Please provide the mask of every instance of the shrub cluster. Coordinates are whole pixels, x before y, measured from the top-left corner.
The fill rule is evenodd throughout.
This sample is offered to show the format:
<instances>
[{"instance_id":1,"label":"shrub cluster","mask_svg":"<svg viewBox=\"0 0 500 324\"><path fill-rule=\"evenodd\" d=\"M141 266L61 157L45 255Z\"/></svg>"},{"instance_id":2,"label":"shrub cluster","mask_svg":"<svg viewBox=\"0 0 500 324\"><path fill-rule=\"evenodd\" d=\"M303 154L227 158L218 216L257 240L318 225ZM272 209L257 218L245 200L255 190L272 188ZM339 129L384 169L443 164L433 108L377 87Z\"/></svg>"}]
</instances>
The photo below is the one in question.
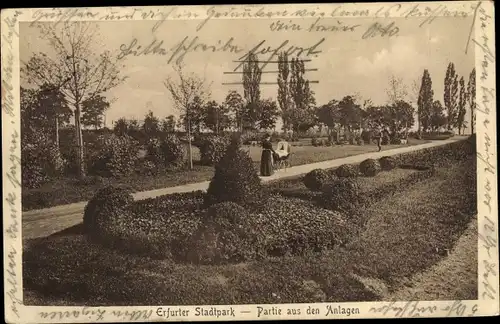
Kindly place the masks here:
<instances>
[{"instance_id":1,"label":"shrub cluster","mask_svg":"<svg viewBox=\"0 0 500 324\"><path fill-rule=\"evenodd\" d=\"M209 185L205 201L207 206L221 202L227 201L231 201L244 206L258 204L262 198L262 190L261 181L253 165L253 161L248 154L240 149L239 144L235 138L226 151L223 157L215 167L215 173Z\"/></svg>"},{"instance_id":2,"label":"shrub cluster","mask_svg":"<svg viewBox=\"0 0 500 324\"><path fill-rule=\"evenodd\" d=\"M24 188L35 188L39 187L49 180L51 177L55 177L61 174L64 166L64 161L57 146L45 133L39 132L25 139L22 144L21 151L22 184Z\"/></svg>"},{"instance_id":3,"label":"shrub cluster","mask_svg":"<svg viewBox=\"0 0 500 324\"><path fill-rule=\"evenodd\" d=\"M360 190L358 182L353 178L340 178L323 187L322 190L321 202L324 207L327 208L339 211L348 211L358 204Z\"/></svg>"},{"instance_id":4,"label":"shrub cluster","mask_svg":"<svg viewBox=\"0 0 500 324\"><path fill-rule=\"evenodd\" d=\"M121 177L131 175L135 170L135 166L138 160L139 149L138 142L127 136L120 136L112 134L103 134L98 137L95 144L89 148L90 154L88 162L88 172L92 175L98 175L104 177Z\"/></svg>"},{"instance_id":5,"label":"shrub cluster","mask_svg":"<svg viewBox=\"0 0 500 324\"><path fill-rule=\"evenodd\" d=\"M376 175L380 172L381 167L378 161L373 159L366 159L360 163L359 168L363 175L372 177Z\"/></svg>"},{"instance_id":6,"label":"shrub cluster","mask_svg":"<svg viewBox=\"0 0 500 324\"><path fill-rule=\"evenodd\" d=\"M330 210L319 208L312 203L303 201L299 199L285 198L277 196L269 197L267 208L249 218L249 227L254 229L255 237L251 246L257 247L256 256L264 255L279 256L321 251L344 244L352 233L353 229L350 224L343 222L339 214Z\"/></svg>"},{"instance_id":7,"label":"shrub cluster","mask_svg":"<svg viewBox=\"0 0 500 324\"><path fill-rule=\"evenodd\" d=\"M390 156L385 156L381 158L380 157L379 162L382 171L388 171L392 170L397 167L397 163L396 159Z\"/></svg>"},{"instance_id":8,"label":"shrub cluster","mask_svg":"<svg viewBox=\"0 0 500 324\"><path fill-rule=\"evenodd\" d=\"M211 136L206 138L201 142L200 149L200 161L202 165L214 165L218 163L222 159L229 144L228 138L224 136Z\"/></svg>"},{"instance_id":9,"label":"shrub cluster","mask_svg":"<svg viewBox=\"0 0 500 324\"><path fill-rule=\"evenodd\" d=\"M358 175L358 168L356 165L348 164L344 164L335 169L335 175L338 177L344 178L353 177L357 177Z\"/></svg>"},{"instance_id":10,"label":"shrub cluster","mask_svg":"<svg viewBox=\"0 0 500 324\"><path fill-rule=\"evenodd\" d=\"M373 131L365 130L363 130L361 134L361 138L364 143L369 144L371 143L374 136L373 133Z\"/></svg>"},{"instance_id":11,"label":"shrub cluster","mask_svg":"<svg viewBox=\"0 0 500 324\"><path fill-rule=\"evenodd\" d=\"M323 185L327 183L332 180L332 176L326 171L322 169L315 169L306 174L303 179L303 182L306 187L312 191L320 191Z\"/></svg>"}]
</instances>

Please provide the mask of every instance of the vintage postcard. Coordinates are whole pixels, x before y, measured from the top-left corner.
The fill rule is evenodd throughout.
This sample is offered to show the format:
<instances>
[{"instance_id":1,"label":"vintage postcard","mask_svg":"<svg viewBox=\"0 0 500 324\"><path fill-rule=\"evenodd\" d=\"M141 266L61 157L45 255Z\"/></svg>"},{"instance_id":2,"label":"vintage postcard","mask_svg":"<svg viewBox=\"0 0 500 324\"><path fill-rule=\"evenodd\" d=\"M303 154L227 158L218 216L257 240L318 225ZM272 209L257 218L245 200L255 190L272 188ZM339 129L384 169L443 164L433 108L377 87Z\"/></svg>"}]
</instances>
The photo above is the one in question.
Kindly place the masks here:
<instances>
[{"instance_id":1,"label":"vintage postcard","mask_svg":"<svg viewBox=\"0 0 500 324\"><path fill-rule=\"evenodd\" d=\"M6 9L1 12L3 222L5 319L9 323L58 323L451 317L499 315L495 22L493 1L436 2L232 5Z\"/></svg>"}]
</instances>

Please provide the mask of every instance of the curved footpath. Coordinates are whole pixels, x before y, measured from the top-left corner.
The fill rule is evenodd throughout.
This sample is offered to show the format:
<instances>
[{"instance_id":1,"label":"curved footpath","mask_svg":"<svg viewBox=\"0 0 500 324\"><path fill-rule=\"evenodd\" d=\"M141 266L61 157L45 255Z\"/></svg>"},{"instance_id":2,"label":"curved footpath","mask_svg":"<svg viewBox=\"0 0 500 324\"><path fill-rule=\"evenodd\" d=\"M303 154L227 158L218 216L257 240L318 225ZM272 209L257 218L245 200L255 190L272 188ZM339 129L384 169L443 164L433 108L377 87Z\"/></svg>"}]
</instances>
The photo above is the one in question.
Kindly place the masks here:
<instances>
[{"instance_id":1,"label":"curved footpath","mask_svg":"<svg viewBox=\"0 0 500 324\"><path fill-rule=\"evenodd\" d=\"M52 207L43 209L26 211L22 213L22 231L23 239L29 239L47 236L78 224L82 221L84 209L88 201ZM301 175L318 168L324 169L337 167L343 164L347 164L358 163L369 158L377 159L384 156L388 156L415 151L427 148L440 146L464 139L466 138L461 136L457 136L451 139L435 141L428 143L377 152L371 152L338 159L302 165L297 166L275 172L274 176L266 177L261 177L263 182L267 182ZM140 200L175 193L188 192L198 190L207 190L210 180L201 182L135 193L133 195L136 200Z\"/></svg>"}]
</instances>

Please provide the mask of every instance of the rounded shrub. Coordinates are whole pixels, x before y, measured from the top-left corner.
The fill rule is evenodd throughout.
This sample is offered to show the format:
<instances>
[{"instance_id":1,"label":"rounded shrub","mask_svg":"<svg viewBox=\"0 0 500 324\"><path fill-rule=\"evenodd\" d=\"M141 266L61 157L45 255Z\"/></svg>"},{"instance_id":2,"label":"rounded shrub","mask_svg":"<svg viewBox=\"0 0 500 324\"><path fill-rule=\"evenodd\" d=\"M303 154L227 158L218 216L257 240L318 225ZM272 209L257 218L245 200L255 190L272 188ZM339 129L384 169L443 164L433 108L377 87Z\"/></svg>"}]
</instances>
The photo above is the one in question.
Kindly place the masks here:
<instances>
[{"instance_id":1,"label":"rounded shrub","mask_svg":"<svg viewBox=\"0 0 500 324\"><path fill-rule=\"evenodd\" d=\"M311 140L311 145L315 147L318 146L318 139L315 137L314 136Z\"/></svg>"},{"instance_id":2,"label":"rounded shrub","mask_svg":"<svg viewBox=\"0 0 500 324\"><path fill-rule=\"evenodd\" d=\"M356 166L351 164L344 164L335 169L335 174L336 176L341 178L356 177L358 176L358 170Z\"/></svg>"},{"instance_id":3,"label":"rounded shrub","mask_svg":"<svg viewBox=\"0 0 500 324\"><path fill-rule=\"evenodd\" d=\"M228 146L229 142L227 137L221 136L210 136L203 140L200 146L200 162L204 165L214 165L218 163L222 158Z\"/></svg>"},{"instance_id":4,"label":"rounded shrub","mask_svg":"<svg viewBox=\"0 0 500 324\"><path fill-rule=\"evenodd\" d=\"M390 137L387 133L383 132L385 133L382 135L381 141L381 145L389 145L390 141Z\"/></svg>"},{"instance_id":5,"label":"rounded shrub","mask_svg":"<svg viewBox=\"0 0 500 324\"><path fill-rule=\"evenodd\" d=\"M134 172L136 163L138 159L139 149L138 143L129 136L118 136L114 134L105 134L98 136L95 146L91 150L88 162L88 168L89 174L102 176L103 177L117 177L128 176Z\"/></svg>"},{"instance_id":6,"label":"rounded shrub","mask_svg":"<svg viewBox=\"0 0 500 324\"><path fill-rule=\"evenodd\" d=\"M332 178L328 173L328 172L322 169L314 169L305 175L303 179L303 182L306 187L312 191L320 191L322 186L332 179L330 178Z\"/></svg>"},{"instance_id":7,"label":"rounded shrub","mask_svg":"<svg viewBox=\"0 0 500 324\"><path fill-rule=\"evenodd\" d=\"M397 162L395 158L394 157L386 156L385 156L381 158L380 157L379 162L380 166L382 170L387 171L393 170L393 169L397 167Z\"/></svg>"},{"instance_id":8,"label":"rounded shrub","mask_svg":"<svg viewBox=\"0 0 500 324\"><path fill-rule=\"evenodd\" d=\"M369 144L373 141L372 140L373 136L374 136L372 131L367 130L363 130L361 134L361 138L364 143Z\"/></svg>"},{"instance_id":9,"label":"rounded shrub","mask_svg":"<svg viewBox=\"0 0 500 324\"><path fill-rule=\"evenodd\" d=\"M209 185L205 199L205 204L210 205L226 201L231 201L244 206L249 205L258 204L262 197L262 188L261 181L253 164L252 160L248 154L240 149L239 143L236 139L232 139L231 143L222 158L216 166L214 175Z\"/></svg>"},{"instance_id":10,"label":"rounded shrub","mask_svg":"<svg viewBox=\"0 0 500 324\"><path fill-rule=\"evenodd\" d=\"M359 201L359 185L355 178L340 178L327 185L323 186L321 200L324 206L324 207L335 210L340 211L348 211L355 207Z\"/></svg>"},{"instance_id":11,"label":"rounded shrub","mask_svg":"<svg viewBox=\"0 0 500 324\"><path fill-rule=\"evenodd\" d=\"M101 240L112 239L116 230L122 227L127 228L126 220L129 215L129 208L134 201L129 189L121 187L111 186L107 186L97 192L91 200L87 204L84 210L83 223L84 229L87 234L92 237Z\"/></svg>"},{"instance_id":12,"label":"rounded shrub","mask_svg":"<svg viewBox=\"0 0 500 324\"><path fill-rule=\"evenodd\" d=\"M365 176L369 176L371 177L377 175L380 171L381 167L378 161L374 159L366 159L360 163L359 170L360 168L361 173L365 175Z\"/></svg>"},{"instance_id":13,"label":"rounded shrub","mask_svg":"<svg viewBox=\"0 0 500 324\"><path fill-rule=\"evenodd\" d=\"M247 210L243 207L233 202L223 202L218 204L213 205L206 210L204 219L197 232L193 237L192 247L188 253L188 260L192 262L210 264L232 262L239 262L254 258L255 250L251 241L251 229L246 222L249 216Z\"/></svg>"}]
</instances>

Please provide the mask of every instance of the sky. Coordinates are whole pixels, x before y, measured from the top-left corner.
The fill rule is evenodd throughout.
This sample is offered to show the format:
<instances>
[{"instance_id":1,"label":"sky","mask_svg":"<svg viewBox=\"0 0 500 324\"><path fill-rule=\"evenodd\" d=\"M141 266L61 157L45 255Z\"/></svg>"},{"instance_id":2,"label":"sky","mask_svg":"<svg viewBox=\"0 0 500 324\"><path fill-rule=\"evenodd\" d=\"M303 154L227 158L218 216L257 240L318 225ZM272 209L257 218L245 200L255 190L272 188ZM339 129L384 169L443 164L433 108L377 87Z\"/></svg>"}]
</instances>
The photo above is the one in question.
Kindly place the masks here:
<instances>
[{"instance_id":1,"label":"sky","mask_svg":"<svg viewBox=\"0 0 500 324\"><path fill-rule=\"evenodd\" d=\"M106 115L107 126L121 117L142 119L149 110L161 118L172 114L178 117L179 113L174 107L164 84L166 78L175 76L172 62L168 62L178 44L186 37L186 45L196 37L196 44L216 45L220 47L231 39L231 44L242 50L238 53L227 51L212 52L199 50L187 52L183 59L187 70L205 78L211 89L211 99L222 102L230 89L243 93L242 85L226 85L222 83L241 82L241 74L223 74L235 69L238 63L233 62L263 41L261 48L270 47L274 49L288 39L285 49L294 46L307 48L319 43L305 68L318 69L306 73L306 78L319 83L310 84L319 106L333 99L340 100L343 96L356 94L363 99L371 99L374 104L383 104L387 102L386 91L390 75L401 78L411 92L411 84L416 81L420 84L423 69L428 69L433 82L434 98L443 102L444 79L448 63L453 62L459 75L464 77L466 84L474 63L474 50L464 53L472 18L453 18L439 17L431 23L420 26L421 20L397 18L390 20L375 20L371 18L323 18L318 24L325 26L356 26L353 31L312 31L308 29L317 19L268 19L211 20L201 30L195 31L200 21L192 20L167 20L153 32L154 21L134 21L92 22L100 29L92 50L96 55L107 49L117 56L121 52L120 47L127 48L136 39L136 46L146 46L156 40L168 55L129 55L119 61L121 74L128 77L125 82L105 94L109 99L113 99L112 104ZM43 52L50 56L52 51L47 41L41 37L38 28L24 22L20 26L20 62L26 62L35 52ZM376 21L384 26L388 25L393 21L399 32L391 37L379 35L363 39L363 35ZM277 85L262 84L261 89L261 98L277 99ZM278 23L299 25L301 30L272 30ZM268 73L262 75L262 82L276 82L276 74ZM277 70L276 64L270 63L263 71ZM267 54L259 55L260 59L268 58Z\"/></svg>"}]
</instances>

